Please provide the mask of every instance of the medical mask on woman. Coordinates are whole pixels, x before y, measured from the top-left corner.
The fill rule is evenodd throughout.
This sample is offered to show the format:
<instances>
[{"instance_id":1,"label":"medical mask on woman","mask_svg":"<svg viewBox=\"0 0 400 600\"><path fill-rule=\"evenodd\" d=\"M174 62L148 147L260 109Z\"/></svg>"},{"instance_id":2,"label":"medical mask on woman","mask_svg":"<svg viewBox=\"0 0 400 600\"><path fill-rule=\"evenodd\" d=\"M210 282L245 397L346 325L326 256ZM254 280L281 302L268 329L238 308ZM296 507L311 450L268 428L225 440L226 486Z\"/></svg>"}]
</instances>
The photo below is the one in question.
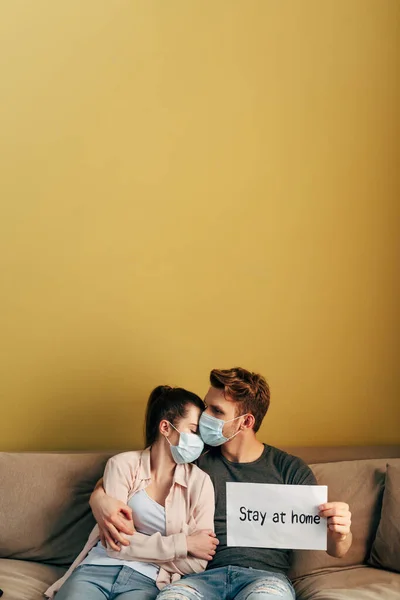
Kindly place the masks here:
<instances>
[{"instance_id":1,"label":"medical mask on woman","mask_svg":"<svg viewBox=\"0 0 400 600\"><path fill-rule=\"evenodd\" d=\"M199 435L192 433L179 432L179 431L170 421L169 423L179 434L179 442L177 446L172 445L168 438L166 438L170 446L172 457L177 464L183 464L195 461L201 454L204 448L204 443Z\"/></svg>"},{"instance_id":2,"label":"medical mask on woman","mask_svg":"<svg viewBox=\"0 0 400 600\"><path fill-rule=\"evenodd\" d=\"M241 415L233 419L226 421L222 420L203 412L200 418L199 425L200 436L206 445L213 446L219 446L232 439L239 433L240 429L231 437L227 438L222 434L223 428L225 424L236 420L246 415Z\"/></svg>"}]
</instances>

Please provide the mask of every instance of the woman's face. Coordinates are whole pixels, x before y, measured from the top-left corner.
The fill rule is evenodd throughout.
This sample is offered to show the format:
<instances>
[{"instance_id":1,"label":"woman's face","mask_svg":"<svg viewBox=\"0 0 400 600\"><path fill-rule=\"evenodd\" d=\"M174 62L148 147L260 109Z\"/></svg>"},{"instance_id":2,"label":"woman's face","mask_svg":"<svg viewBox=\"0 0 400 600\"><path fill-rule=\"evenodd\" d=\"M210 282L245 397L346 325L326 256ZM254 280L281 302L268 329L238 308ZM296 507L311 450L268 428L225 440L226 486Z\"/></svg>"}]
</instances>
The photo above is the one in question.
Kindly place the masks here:
<instances>
[{"instance_id":1,"label":"woman's face","mask_svg":"<svg viewBox=\"0 0 400 600\"><path fill-rule=\"evenodd\" d=\"M192 404L188 404L186 410L186 416L176 421L174 425L179 432L170 426L170 431L168 437L170 443L175 446L179 444L179 433L193 433L197 435L200 416L202 411L196 406Z\"/></svg>"}]
</instances>

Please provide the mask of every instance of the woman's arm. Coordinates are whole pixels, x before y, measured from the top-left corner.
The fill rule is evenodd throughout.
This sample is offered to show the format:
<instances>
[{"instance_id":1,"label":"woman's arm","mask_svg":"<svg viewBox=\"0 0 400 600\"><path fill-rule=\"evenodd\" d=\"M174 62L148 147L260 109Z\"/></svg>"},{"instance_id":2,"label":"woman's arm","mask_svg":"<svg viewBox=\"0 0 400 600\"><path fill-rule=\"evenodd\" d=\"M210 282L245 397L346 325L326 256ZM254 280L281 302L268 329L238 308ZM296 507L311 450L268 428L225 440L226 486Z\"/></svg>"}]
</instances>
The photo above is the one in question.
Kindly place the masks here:
<instances>
[{"instance_id":1,"label":"woman's arm","mask_svg":"<svg viewBox=\"0 0 400 600\"><path fill-rule=\"evenodd\" d=\"M113 550L112 544L108 543L106 548L108 556L122 560L139 560L145 562L153 562L158 563L187 557L187 542L185 533L179 533L168 536L162 536L159 532L149 536L134 531L133 535L128 535L127 539L130 544L122 546L117 550ZM135 476L129 456L130 453L123 453L109 459L106 466L103 479L103 485L105 493L123 503L127 502Z\"/></svg>"},{"instance_id":2,"label":"woman's arm","mask_svg":"<svg viewBox=\"0 0 400 600\"><path fill-rule=\"evenodd\" d=\"M108 555L116 559L147 561L155 563L169 572L176 573L181 575L202 572L206 568L208 560L211 560L215 553L215 549L219 542L216 538L213 530L214 526L214 509L215 503L213 486L209 476L204 474L203 484L198 496L194 501L193 515L195 522L195 530L188 536L182 533L164 536L158 533L151 536L147 536L137 533L129 537L130 543L129 547L121 548L119 552L108 550Z\"/></svg>"},{"instance_id":3,"label":"woman's arm","mask_svg":"<svg viewBox=\"0 0 400 600\"><path fill-rule=\"evenodd\" d=\"M134 477L125 453L111 458L106 465L103 481L99 481L91 497L90 502L94 515L106 539L108 556L122 560L134 560L154 562L172 572L185 573L201 572L205 567L208 561L215 553L215 547L217 543L213 530L214 504L214 491L210 478L205 474L202 488L196 501L193 513L196 524L196 530L205 529L210 532L197 538L193 535L187 536L183 533L174 534L169 536L162 536L159 532L150 536L141 534L135 531L132 519L132 512L126 503ZM126 537L121 535L120 531L126 532ZM121 546L116 545L115 540L119 541ZM131 526L131 532L126 530Z\"/></svg>"},{"instance_id":4,"label":"woman's arm","mask_svg":"<svg viewBox=\"0 0 400 600\"><path fill-rule=\"evenodd\" d=\"M107 550L109 556L123 560L136 560L157 562L162 561L171 561L178 558L187 556L186 535L178 534L178 538L171 536L162 536L158 533L151 536L146 536L135 531L131 509L121 498L126 498L129 492L125 475L121 480L126 485L119 483L117 487L114 482L121 470L114 459L113 463L109 462L103 480L100 480L91 496L90 503L94 516L99 526L101 539ZM135 545L131 549L131 543L135 535ZM118 498L109 493L113 491ZM122 535L122 531L127 535Z\"/></svg>"},{"instance_id":5,"label":"woman's arm","mask_svg":"<svg viewBox=\"0 0 400 600\"><path fill-rule=\"evenodd\" d=\"M205 570L208 561L212 559L216 551L216 547L219 543L214 532L214 522L215 500L214 488L212 483L210 477L206 474L193 514L196 525L196 533L188 538L188 557L160 565L167 571L183 575L195 573L199 573ZM196 549L191 550L191 543L195 545L194 535L200 530L211 531L208 542L210 546L208 555Z\"/></svg>"},{"instance_id":6,"label":"woman's arm","mask_svg":"<svg viewBox=\"0 0 400 600\"><path fill-rule=\"evenodd\" d=\"M122 560L133 560L158 564L182 558L186 558L187 554L187 536L183 533L174 534L167 536L163 536L158 532L150 536L136 532L132 536L128 536L129 546L121 547L119 551L112 550L111 548L107 548L107 553L110 557Z\"/></svg>"}]
</instances>

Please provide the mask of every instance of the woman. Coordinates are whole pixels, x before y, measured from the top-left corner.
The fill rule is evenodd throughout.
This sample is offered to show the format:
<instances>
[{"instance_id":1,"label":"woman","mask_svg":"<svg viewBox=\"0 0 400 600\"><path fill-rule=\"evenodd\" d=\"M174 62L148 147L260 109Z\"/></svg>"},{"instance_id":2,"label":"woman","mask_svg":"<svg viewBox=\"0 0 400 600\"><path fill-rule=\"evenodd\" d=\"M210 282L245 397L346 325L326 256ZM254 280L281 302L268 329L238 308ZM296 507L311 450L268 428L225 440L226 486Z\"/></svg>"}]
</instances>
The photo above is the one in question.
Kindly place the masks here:
<instances>
[{"instance_id":1,"label":"woman","mask_svg":"<svg viewBox=\"0 0 400 600\"><path fill-rule=\"evenodd\" d=\"M197 395L180 388L159 385L151 394L147 404L146 421L146 450L119 454L108 461L104 472L103 485L107 493L127 504L131 508L134 526L133 535L127 536L126 546L111 540L104 547L100 541L98 525L94 528L84 548L63 578L46 591L45 595L52 598L57 591L57 600L115 600L153 600L164 586L179 579L182 575L201 572L213 556L218 542L213 531L214 505L214 492L210 477L192 463L203 451L203 442L197 433L199 419L205 405Z\"/></svg>"}]
</instances>

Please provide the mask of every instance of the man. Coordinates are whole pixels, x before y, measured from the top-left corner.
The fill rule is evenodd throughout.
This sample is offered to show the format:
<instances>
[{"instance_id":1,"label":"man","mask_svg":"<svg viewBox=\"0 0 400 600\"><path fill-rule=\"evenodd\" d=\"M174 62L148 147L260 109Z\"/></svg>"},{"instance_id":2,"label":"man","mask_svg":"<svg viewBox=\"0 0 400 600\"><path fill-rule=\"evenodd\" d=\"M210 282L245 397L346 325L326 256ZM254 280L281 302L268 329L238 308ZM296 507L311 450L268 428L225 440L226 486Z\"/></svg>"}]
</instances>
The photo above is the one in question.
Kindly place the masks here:
<instances>
[{"instance_id":1,"label":"man","mask_svg":"<svg viewBox=\"0 0 400 600\"><path fill-rule=\"evenodd\" d=\"M225 370L213 370L210 375L211 386L205 398L206 409L200 420L200 433L205 443L213 447L198 459L198 466L210 475L215 488L216 506L214 523L216 536L219 541L214 558L209 563L206 572L186 577L165 587L158 596L159 600L294 600L295 592L286 574L290 567L291 551L279 549L227 547L226 514L226 482L240 482L309 485L316 484L315 477L309 467L300 459L271 446L263 444L257 440L256 434L269 407L270 395L268 384L262 376L240 368ZM94 515L99 525L103 540L116 550L119 544L127 543L122 534L133 534L131 510L127 506L105 495L104 489L100 486L92 493L91 504ZM350 531L351 515L347 504L340 502L330 502L319 507L321 517L327 518L328 534L327 552L332 556L343 557L351 546L352 536Z\"/></svg>"}]
</instances>

